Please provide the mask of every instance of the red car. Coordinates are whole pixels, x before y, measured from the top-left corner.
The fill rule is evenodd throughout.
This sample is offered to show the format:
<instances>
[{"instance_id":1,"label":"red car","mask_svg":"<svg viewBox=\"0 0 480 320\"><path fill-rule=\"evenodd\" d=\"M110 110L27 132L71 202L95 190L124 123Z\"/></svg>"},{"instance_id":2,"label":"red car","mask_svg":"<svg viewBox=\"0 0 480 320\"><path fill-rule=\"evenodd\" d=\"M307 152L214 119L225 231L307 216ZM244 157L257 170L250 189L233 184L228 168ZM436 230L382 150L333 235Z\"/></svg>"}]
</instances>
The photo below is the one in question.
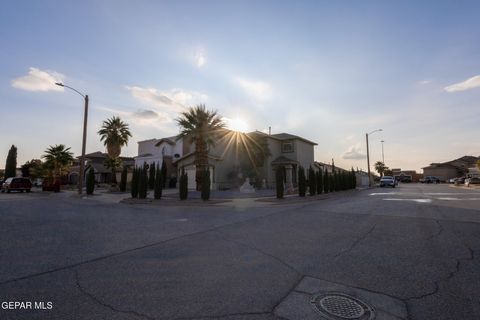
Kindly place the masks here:
<instances>
[{"instance_id":1,"label":"red car","mask_svg":"<svg viewBox=\"0 0 480 320\"><path fill-rule=\"evenodd\" d=\"M13 177L11 178L6 179L2 186L2 190L0 191L5 192L5 190L8 194L11 190L15 190L23 192L23 191L30 192L32 187L32 184L29 178L23 178L19 177L19 178L15 177L14 179Z\"/></svg>"}]
</instances>

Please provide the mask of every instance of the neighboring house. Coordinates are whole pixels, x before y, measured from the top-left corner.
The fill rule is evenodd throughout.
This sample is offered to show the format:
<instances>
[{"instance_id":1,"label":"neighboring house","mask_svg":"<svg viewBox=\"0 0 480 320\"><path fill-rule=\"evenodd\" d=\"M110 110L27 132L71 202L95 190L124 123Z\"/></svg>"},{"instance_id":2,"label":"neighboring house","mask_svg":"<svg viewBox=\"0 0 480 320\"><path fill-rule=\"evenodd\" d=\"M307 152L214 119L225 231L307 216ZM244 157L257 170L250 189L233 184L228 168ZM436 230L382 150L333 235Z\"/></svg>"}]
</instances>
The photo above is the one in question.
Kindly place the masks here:
<instances>
[{"instance_id":1,"label":"neighboring house","mask_svg":"<svg viewBox=\"0 0 480 320\"><path fill-rule=\"evenodd\" d=\"M408 179L412 182L419 182L423 175L418 173L414 170L402 170L399 168L393 168L392 171L393 175L396 179L401 181L408 180Z\"/></svg>"},{"instance_id":2,"label":"neighboring house","mask_svg":"<svg viewBox=\"0 0 480 320\"><path fill-rule=\"evenodd\" d=\"M94 169L95 181L97 183L110 183L112 180L112 173L110 168L106 168L104 164L108 157L108 154L98 151L85 155L86 162L85 169L85 173L92 168ZM118 157L122 160L122 164L117 170L117 182L120 182L122 169L125 165L128 168L133 168L135 163L134 158L130 157ZM74 184L78 183L79 162L81 157L77 157L74 166L71 167L69 175L69 183ZM131 170L128 171L127 177L127 181L131 181Z\"/></svg>"},{"instance_id":3,"label":"neighboring house","mask_svg":"<svg viewBox=\"0 0 480 320\"><path fill-rule=\"evenodd\" d=\"M443 181L446 181L452 178L461 176L465 176L468 172L469 168L476 166L476 162L480 159L480 157L468 156L463 156L463 157L450 161L442 163L433 163L429 166L423 168L423 176L435 176L439 178Z\"/></svg>"},{"instance_id":4,"label":"neighboring house","mask_svg":"<svg viewBox=\"0 0 480 320\"><path fill-rule=\"evenodd\" d=\"M224 135L216 141L215 146L210 148L208 156L212 189L224 189L235 188L242 184L247 177L258 187L275 187L275 169L279 166L284 166L286 175L285 182L287 188L296 186L297 180L298 166L308 167L314 163L314 147L316 143L301 137L285 133L269 135L258 131L245 134L227 130ZM183 169L189 177L189 188L194 189L196 185L195 180L195 146L182 139L178 140L174 137L161 139L153 139L139 142L139 156L135 157L135 162L137 166L154 162L159 164L164 158L167 165L167 176L171 178L178 177Z\"/></svg>"}]
</instances>

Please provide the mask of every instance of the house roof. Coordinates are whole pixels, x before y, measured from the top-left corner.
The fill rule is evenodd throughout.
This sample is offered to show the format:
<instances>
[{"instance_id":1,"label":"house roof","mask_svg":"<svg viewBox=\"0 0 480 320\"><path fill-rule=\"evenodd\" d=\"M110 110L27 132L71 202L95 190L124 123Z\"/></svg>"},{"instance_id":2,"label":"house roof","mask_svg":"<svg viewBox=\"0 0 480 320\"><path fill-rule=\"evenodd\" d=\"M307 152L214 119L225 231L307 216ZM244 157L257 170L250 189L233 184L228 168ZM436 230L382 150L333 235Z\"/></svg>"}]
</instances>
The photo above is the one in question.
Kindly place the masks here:
<instances>
[{"instance_id":1,"label":"house roof","mask_svg":"<svg viewBox=\"0 0 480 320\"><path fill-rule=\"evenodd\" d=\"M453 160L441 163L432 163L428 166L421 169L430 168L449 167L460 168L464 167L465 168L471 166L475 166L477 161L480 160L480 157L470 156L463 156L459 158L454 160Z\"/></svg>"},{"instance_id":2,"label":"house roof","mask_svg":"<svg viewBox=\"0 0 480 320\"><path fill-rule=\"evenodd\" d=\"M175 145L176 143L176 136L171 136L173 137L169 137L163 138L159 140L155 144L155 146L159 146L161 143L165 142L171 145Z\"/></svg>"},{"instance_id":3,"label":"house roof","mask_svg":"<svg viewBox=\"0 0 480 320\"><path fill-rule=\"evenodd\" d=\"M85 155L85 158L88 159L106 159L108 158L108 154L107 153L103 153L99 151L95 151L97 152L90 153ZM132 157L128 157L120 156L119 158L122 160L132 160L132 162L134 158ZM81 159L81 156L78 156L77 159Z\"/></svg>"},{"instance_id":4,"label":"house roof","mask_svg":"<svg viewBox=\"0 0 480 320\"><path fill-rule=\"evenodd\" d=\"M264 136L273 138L274 139L282 141L283 140L300 140L307 143L314 145L318 145L318 144L314 142L299 136L286 133L273 134L269 135L263 132L257 130L257 131L252 132L252 133L264 135Z\"/></svg>"},{"instance_id":5,"label":"house roof","mask_svg":"<svg viewBox=\"0 0 480 320\"><path fill-rule=\"evenodd\" d=\"M177 161L174 162L178 162L188 158L194 156L195 152L190 152L175 160ZM209 154L208 153L208 158L210 158L216 160L222 160L222 158L221 157Z\"/></svg>"}]
</instances>

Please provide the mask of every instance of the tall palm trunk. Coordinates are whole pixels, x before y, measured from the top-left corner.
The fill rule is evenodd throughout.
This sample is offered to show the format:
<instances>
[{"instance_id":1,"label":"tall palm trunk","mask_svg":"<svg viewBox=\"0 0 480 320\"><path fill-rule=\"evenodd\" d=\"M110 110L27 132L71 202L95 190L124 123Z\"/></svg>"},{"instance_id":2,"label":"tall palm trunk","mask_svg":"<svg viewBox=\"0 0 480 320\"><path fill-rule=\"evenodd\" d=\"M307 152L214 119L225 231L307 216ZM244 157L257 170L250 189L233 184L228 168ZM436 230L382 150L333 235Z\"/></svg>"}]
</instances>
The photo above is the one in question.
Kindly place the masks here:
<instances>
[{"instance_id":1,"label":"tall palm trunk","mask_svg":"<svg viewBox=\"0 0 480 320\"><path fill-rule=\"evenodd\" d=\"M116 184L115 185L117 184L116 171L116 167L113 166L111 169L112 171L112 184Z\"/></svg>"},{"instance_id":2,"label":"tall palm trunk","mask_svg":"<svg viewBox=\"0 0 480 320\"><path fill-rule=\"evenodd\" d=\"M201 192L202 188L204 172L208 166L208 153L207 146L206 142L202 139L197 139L195 145L196 149L195 154L196 178L196 190Z\"/></svg>"}]
</instances>

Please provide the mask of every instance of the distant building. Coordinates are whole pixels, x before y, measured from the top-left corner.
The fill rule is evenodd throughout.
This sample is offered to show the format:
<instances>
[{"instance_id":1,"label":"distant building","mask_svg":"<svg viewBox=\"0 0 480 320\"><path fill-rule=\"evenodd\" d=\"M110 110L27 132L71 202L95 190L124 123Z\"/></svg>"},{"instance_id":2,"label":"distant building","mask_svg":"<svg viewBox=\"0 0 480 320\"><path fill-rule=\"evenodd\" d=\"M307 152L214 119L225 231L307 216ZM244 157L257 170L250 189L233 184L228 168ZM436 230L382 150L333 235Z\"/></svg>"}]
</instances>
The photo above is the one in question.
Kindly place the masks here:
<instances>
[{"instance_id":1,"label":"distant building","mask_svg":"<svg viewBox=\"0 0 480 320\"><path fill-rule=\"evenodd\" d=\"M112 183L112 170L104 166L109 154L98 151L91 153L85 155L86 162L85 167L85 173L92 168L94 169L95 183ZM77 157L74 164L70 169L69 173L68 178L69 183L74 184L78 183L78 177L80 158L82 157ZM135 162L133 157L119 157L123 164L117 169L116 179L117 177L117 182L120 182L121 174L124 166L133 168ZM126 181L129 181L131 174L129 174Z\"/></svg>"},{"instance_id":2,"label":"distant building","mask_svg":"<svg viewBox=\"0 0 480 320\"><path fill-rule=\"evenodd\" d=\"M419 181L423 176L424 175L418 173L414 170L402 170L399 168L396 168L392 169L392 174L395 178L397 180L403 182L419 182Z\"/></svg>"},{"instance_id":3,"label":"distant building","mask_svg":"<svg viewBox=\"0 0 480 320\"><path fill-rule=\"evenodd\" d=\"M434 176L440 178L441 181L446 181L452 178L464 176L469 172L469 168L475 167L477 162L480 158L480 157L468 156L463 156L463 157L450 161L442 163L433 163L428 166L423 168L423 176Z\"/></svg>"}]
</instances>

